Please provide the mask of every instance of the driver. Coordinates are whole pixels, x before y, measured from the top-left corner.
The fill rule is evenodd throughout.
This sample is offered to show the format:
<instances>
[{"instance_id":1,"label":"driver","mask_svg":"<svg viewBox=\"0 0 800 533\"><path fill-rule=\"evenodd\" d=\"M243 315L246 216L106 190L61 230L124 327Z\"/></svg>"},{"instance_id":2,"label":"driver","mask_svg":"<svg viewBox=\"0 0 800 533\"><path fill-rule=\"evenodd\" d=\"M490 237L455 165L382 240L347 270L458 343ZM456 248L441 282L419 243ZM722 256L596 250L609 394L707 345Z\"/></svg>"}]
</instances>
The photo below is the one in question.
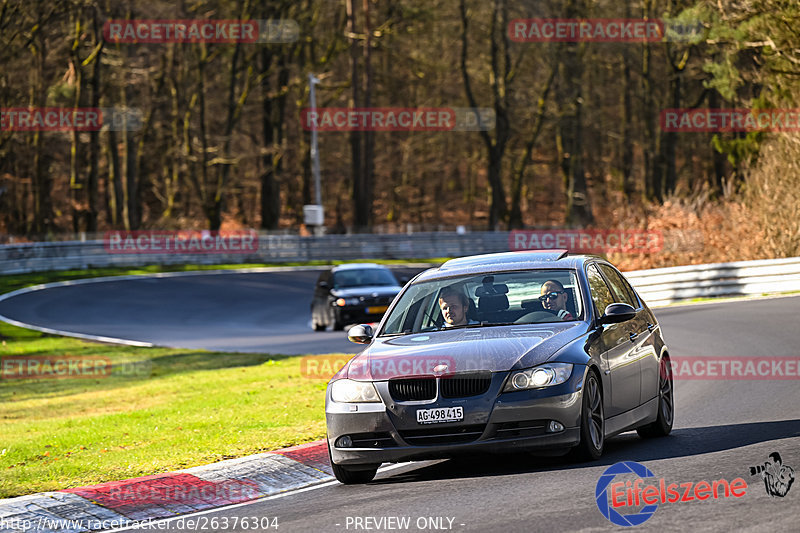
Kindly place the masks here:
<instances>
[{"instance_id":1,"label":"driver","mask_svg":"<svg viewBox=\"0 0 800 533\"><path fill-rule=\"evenodd\" d=\"M556 280L549 280L541 285L541 295L539 299L542 303L543 308L554 313L560 318L565 321L574 320L573 315L567 310L566 305L568 297L567 293L562 284Z\"/></svg>"},{"instance_id":2,"label":"driver","mask_svg":"<svg viewBox=\"0 0 800 533\"><path fill-rule=\"evenodd\" d=\"M472 324L477 324L477 322L467 319L467 314L469 302L468 298L464 292L452 286L442 289L439 296L439 305L445 322L443 327L448 327Z\"/></svg>"}]
</instances>

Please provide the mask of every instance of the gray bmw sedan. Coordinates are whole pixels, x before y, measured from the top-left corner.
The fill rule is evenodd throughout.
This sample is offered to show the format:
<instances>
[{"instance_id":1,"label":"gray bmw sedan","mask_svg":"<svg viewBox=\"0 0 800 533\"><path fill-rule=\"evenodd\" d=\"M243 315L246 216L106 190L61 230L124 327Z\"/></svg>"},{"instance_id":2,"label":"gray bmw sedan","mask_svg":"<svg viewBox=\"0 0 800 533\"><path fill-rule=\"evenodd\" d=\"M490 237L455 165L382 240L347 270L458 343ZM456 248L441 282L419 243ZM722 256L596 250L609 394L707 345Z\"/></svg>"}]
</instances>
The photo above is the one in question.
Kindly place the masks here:
<instances>
[{"instance_id":1,"label":"gray bmw sedan","mask_svg":"<svg viewBox=\"0 0 800 533\"><path fill-rule=\"evenodd\" d=\"M480 255L451 260L414 278L395 299L375 331L368 325L354 326L348 334L351 341L370 345L336 374L326 388L327 441L334 474L341 483L370 482L381 463L452 457L462 453L560 449L580 460L600 458L606 437L634 429L644 438L668 435L675 415L669 353L654 315L619 271L602 258L558 251L516 252Z\"/></svg>"}]
</instances>

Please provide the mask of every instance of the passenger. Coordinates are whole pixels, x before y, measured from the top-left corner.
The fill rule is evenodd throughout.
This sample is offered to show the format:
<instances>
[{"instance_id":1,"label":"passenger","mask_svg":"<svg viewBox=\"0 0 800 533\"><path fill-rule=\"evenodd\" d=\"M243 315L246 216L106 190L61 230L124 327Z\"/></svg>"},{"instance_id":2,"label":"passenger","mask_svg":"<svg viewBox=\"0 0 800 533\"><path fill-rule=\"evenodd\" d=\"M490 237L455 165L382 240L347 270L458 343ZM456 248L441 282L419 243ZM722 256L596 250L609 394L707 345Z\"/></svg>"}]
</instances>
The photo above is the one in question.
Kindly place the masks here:
<instances>
[{"instance_id":1,"label":"passenger","mask_svg":"<svg viewBox=\"0 0 800 533\"><path fill-rule=\"evenodd\" d=\"M541 291L541 295L539 299L542 303L544 309L554 313L560 318L565 321L574 319L573 315L567 310L566 305L568 298L567 292L559 281L555 280L549 280L542 284Z\"/></svg>"},{"instance_id":2,"label":"passenger","mask_svg":"<svg viewBox=\"0 0 800 533\"><path fill-rule=\"evenodd\" d=\"M468 320L467 315L469 307L469 299L463 291L451 286L445 288L440 292L439 299L439 305L445 322L444 327L458 326L472 324L477 324L477 322L472 320Z\"/></svg>"}]
</instances>

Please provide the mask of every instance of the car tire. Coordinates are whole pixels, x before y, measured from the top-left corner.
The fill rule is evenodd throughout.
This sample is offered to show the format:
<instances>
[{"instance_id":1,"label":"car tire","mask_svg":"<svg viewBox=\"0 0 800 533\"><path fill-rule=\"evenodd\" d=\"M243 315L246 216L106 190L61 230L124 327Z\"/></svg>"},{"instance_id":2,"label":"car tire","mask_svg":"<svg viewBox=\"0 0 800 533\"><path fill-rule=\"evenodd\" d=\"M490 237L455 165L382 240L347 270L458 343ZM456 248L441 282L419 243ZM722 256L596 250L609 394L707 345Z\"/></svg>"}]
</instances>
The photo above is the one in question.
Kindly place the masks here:
<instances>
[{"instance_id":1,"label":"car tire","mask_svg":"<svg viewBox=\"0 0 800 533\"><path fill-rule=\"evenodd\" d=\"M657 419L652 423L641 427L636 430L640 437L645 438L653 438L667 436L671 431L674 419L674 410L673 379L671 365L669 360L666 356L661 359L659 367L659 393L658 412Z\"/></svg>"},{"instance_id":2,"label":"car tire","mask_svg":"<svg viewBox=\"0 0 800 533\"><path fill-rule=\"evenodd\" d=\"M580 443L571 450L572 459L579 461L592 461L597 459L603 454L605 439L605 424L602 391L597 375L594 371L588 370L583 389L580 429Z\"/></svg>"},{"instance_id":3,"label":"car tire","mask_svg":"<svg viewBox=\"0 0 800 533\"><path fill-rule=\"evenodd\" d=\"M331 466L334 476L340 483L348 485L353 484L362 484L373 480L377 472L379 465L365 465L366 468L361 467L357 470L352 469L335 464L332 459L330 449L330 445L328 442L328 453Z\"/></svg>"},{"instance_id":4,"label":"car tire","mask_svg":"<svg viewBox=\"0 0 800 533\"><path fill-rule=\"evenodd\" d=\"M333 327L333 331L343 331L345 327L345 324L340 321L336 316L334 313Z\"/></svg>"}]
</instances>

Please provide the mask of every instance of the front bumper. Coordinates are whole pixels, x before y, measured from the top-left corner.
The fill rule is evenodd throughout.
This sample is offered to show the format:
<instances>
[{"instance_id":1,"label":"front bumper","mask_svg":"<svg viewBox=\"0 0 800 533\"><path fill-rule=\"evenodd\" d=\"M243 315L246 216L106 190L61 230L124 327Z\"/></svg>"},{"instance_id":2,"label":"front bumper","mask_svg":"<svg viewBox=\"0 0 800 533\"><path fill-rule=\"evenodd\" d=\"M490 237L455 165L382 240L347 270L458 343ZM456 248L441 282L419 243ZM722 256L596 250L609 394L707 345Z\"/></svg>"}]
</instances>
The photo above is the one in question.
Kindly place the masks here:
<instances>
[{"instance_id":1,"label":"front bumper","mask_svg":"<svg viewBox=\"0 0 800 533\"><path fill-rule=\"evenodd\" d=\"M479 396L463 398L436 398L430 401L399 402L391 398L386 381L374 383L383 401L378 403L345 404L332 402L329 391L326 400L326 414L328 438L333 462L340 465L359 465L441 458L470 453L522 451L541 449L566 449L579 444L583 378L586 367L576 365L571 377L563 384L546 388L500 394L508 373L496 373L487 392ZM417 424L416 409L463 406L464 421L436 424ZM548 432L549 421L559 422L565 428L557 432ZM352 445L348 448L337 445L341 436L351 436Z\"/></svg>"}]
</instances>

